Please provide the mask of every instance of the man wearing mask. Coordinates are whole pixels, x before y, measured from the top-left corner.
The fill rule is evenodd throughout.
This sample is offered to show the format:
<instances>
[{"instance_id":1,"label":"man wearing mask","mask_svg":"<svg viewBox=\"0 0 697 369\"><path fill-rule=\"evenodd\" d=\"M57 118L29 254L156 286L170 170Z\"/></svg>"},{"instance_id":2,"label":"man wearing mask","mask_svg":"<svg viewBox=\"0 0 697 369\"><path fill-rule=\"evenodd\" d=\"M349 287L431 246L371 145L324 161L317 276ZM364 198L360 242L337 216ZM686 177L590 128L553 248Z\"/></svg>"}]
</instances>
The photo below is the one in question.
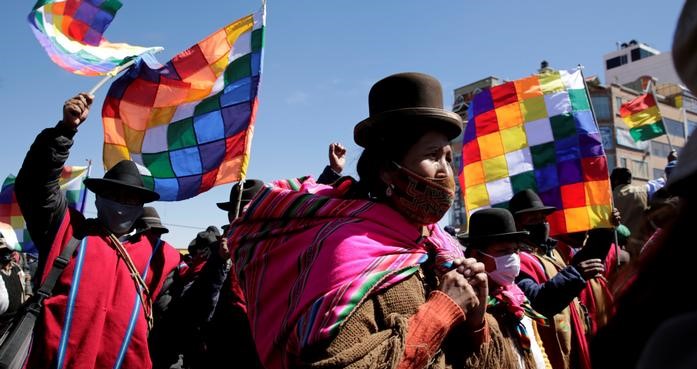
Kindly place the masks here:
<instances>
[{"instance_id":1,"label":"man wearing mask","mask_svg":"<svg viewBox=\"0 0 697 369\"><path fill-rule=\"evenodd\" d=\"M586 337L585 314L577 298L586 285L586 281L603 273L604 266L600 258L574 260L571 265L567 265L555 247L557 241L549 237L549 224L545 218L557 208L544 205L539 196L532 190L525 190L515 194L509 203L509 209L515 218L516 228L520 231L529 231L527 242L532 249L528 252L521 252L521 272L516 280L517 284L531 302L533 308L549 319L549 326L539 329L548 356L553 368L590 368ZM583 253L584 258L590 253Z\"/></svg>"},{"instance_id":2,"label":"man wearing mask","mask_svg":"<svg viewBox=\"0 0 697 369\"><path fill-rule=\"evenodd\" d=\"M148 353L147 337L152 323L152 301L159 295L163 282L178 266L180 255L171 247L155 247L148 237L129 237L135 222L143 212L143 204L159 200L159 195L145 187L135 164L128 160L121 161L105 173L104 178L88 178L85 182L86 187L96 195L97 219L85 219L79 212L68 209L65 195L60 192L58 180L80 124L86 120L93 96L80 94L65 102L63 109L63 119L54 127L42 130L28 152L16 181L16 195L30 234L39 251L38 284L42 283L53 266L62 264L56 259L68 245L75 245L77 239L77 247L55 284L52 295L43 300L43 308L37 321L27 368L150 368L151 364Z\"/></svg>"}]
</instances>

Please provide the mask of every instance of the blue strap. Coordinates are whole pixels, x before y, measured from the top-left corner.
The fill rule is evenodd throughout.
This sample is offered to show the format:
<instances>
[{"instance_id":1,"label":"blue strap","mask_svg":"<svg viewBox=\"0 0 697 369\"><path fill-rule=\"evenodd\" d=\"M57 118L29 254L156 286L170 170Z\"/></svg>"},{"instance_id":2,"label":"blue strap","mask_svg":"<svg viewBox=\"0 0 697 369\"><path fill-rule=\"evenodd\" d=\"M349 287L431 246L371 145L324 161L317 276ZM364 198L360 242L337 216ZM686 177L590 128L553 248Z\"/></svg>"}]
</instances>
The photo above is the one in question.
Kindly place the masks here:
<instances>
[{"instance_id":1,"label":"blue strap","mask_svg":"<svg viewBox=\"0 0 697 369\"><path fill-rule=\"evenodd\" d=\"M140 292L137 291L134 305L131 314L129 323L123 340L121 344L117 359L113 367L115 369L120 369L128 349L134 328L139 315L141 300ZM153 257L156 253L162 242L159 238L148 260L145 270L142 275L143 280L145 280Z\"/></svg>"},{"instance_id":2,"label":"blue strap","mask_svg":"<svg viewBox=\"0 0 697 369\"><path fill-rule=\"evenodd\" d=\"M74 309L74 305L78 291L82 272L87 245L86 241L88 237L84 237L81 242L78 252L72 279L72 284L69 293L64 320L63 329L61 333L60 343L58 349L58 353L56 365L56 369L62 369L65 363L64 364L65 355L67 350L71 327Z\"/></svg>"}]
</instances>

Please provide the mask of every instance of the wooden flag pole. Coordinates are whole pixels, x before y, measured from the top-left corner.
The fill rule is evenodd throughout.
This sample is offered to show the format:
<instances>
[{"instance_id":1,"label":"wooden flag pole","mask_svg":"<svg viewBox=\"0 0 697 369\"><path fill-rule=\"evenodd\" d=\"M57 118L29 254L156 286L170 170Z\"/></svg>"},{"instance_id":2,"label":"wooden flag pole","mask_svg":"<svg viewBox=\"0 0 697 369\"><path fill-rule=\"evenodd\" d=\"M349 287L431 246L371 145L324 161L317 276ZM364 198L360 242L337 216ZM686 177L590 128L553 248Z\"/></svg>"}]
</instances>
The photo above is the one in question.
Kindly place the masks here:
<instances>
[{"instance_id":1,"label":"wooden flag pole","mask_svg":"<svg viewBox=\"0 0 697 369\"><path fill-rule=\"evenodd\" d=\"M588 100L591 113L594 121L600 133L599 127L594 110L591 97L586 82L585 77L583 73L583 67L580 63L577 66L581 74L582 82L583 80L584 87ZM614 239L617 261L616 263L619 268L620 265L620 257L619 259L620 252L617 229L614 227ZM611 206L612 208L611 213L614 209L614 200L612 196L610 196ZM607 154L606 157L607 162Z\"/></svg>"},{"instance_id":2,"label":"wooden flag pole","mask_svg":"<svg viewBox=\"0 0 697 369\"><path fill-rule=\"evenodd\" d=\"M242 194L244 189L245 179L243 176L238 183L239 192L236 200L235 209L235 218L236 220L239 216L241 208Z\"/></svg>"},{"instance_id":3,"label":"wooden flag pole","mask_svg":"<svg viewBox=\"0 0 697 369\"><path fill-rule=\"evenodd\" d=\"M89 95L94 96L97 90L103 86L107 82L112 78L121 72L134 64L137 58L133 58L126 63L116 68L105 75L88 93Z\"/></svg>"}]
</instances>

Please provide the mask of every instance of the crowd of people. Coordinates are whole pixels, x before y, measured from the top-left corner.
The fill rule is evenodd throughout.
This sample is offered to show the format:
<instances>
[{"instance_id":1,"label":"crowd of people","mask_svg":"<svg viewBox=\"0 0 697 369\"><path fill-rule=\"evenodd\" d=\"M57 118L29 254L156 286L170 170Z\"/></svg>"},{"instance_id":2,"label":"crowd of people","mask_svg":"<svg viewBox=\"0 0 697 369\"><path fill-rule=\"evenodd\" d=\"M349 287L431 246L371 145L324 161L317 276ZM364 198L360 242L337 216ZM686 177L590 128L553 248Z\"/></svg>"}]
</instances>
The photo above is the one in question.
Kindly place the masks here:
<instances>
[{"instance_id":1,"label":"crowd of people","mask_svg":"<svg viewBox=\"0 0 697 369\"><path fill-rule=\"evenodd\" d=\"M372 86L368 97L369 116L354 127L354 141L363 149L356 167L358 179L343 175L347 150L339 143L329 144L329 164L316 179L308 177L266 183L251 178L231 186L229 201L216 204L230 222L221 228L211 226L195 235L185 256L161 238L168 230L152 206L160 196L145 186L134 162L122 160L101 177L85 179L85 186L96 195L97 218L89 219L69 207L57 182L79 129L89 114L92 96L82 93L65 102L62 121L37 135L16 178L16 195L39 258L12 252L0 238L0 326L7 330L27 300L41 302L25 368L453 368L580 369L601 368L697 368L697 298L690 292L696 249L690 245L691 226L697 218L693 189L697 181L697 138L693 134L680 154L672 153L667 159L665 187L634 186L629 169L616 167L610 176L615 208L606 221L614 227L551 236L547 217L557 209L545 204L531 188L514 194L506 207L477 210L468 219L468 230L442 229L436 224L450 208L456 195L450 141L462 134L461 116L444 109L441 85L435 78L418 72L389 75ZM678 72L691 90L697 91L697 3L687 2L676 34L674 56Z\"/></svg>"}]
</instances>

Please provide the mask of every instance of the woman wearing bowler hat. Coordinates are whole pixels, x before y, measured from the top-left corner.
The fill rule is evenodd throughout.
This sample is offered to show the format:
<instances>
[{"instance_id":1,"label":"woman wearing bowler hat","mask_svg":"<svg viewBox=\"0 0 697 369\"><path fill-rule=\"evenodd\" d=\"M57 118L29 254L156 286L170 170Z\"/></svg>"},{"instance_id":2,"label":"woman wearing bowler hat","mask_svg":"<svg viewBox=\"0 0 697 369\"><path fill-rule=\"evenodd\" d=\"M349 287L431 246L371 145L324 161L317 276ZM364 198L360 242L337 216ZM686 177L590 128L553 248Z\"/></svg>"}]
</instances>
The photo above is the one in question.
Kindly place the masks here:
<instances>
[{"instance_id":1,"label":"woman wearing bowler hat","mask_svg":"<svg viewBox=\"0 0 697 369\"><path fill-rule=\"evenodd\" d=\"M390 76L374 84L369 93L369 117L356 125L353 138L364 150L356 166L360 182L346 176L330 186L316 184L313 180L278 181L261 191L249 205L245 213L231 225L230 236L236 247L233 251L236 271L245 293L252 332L262 364L268 369L306 367L329 368L428 368L464 367L466 361L482 350L489 338L484 316L488 289L483 265L464 256L458 243L434 224L446 213L455 196L450 141L462 132L462 123L459 115L443 110L441 84L431 76L418 73L403 73Z\"/></svg>"}]
</instances>

